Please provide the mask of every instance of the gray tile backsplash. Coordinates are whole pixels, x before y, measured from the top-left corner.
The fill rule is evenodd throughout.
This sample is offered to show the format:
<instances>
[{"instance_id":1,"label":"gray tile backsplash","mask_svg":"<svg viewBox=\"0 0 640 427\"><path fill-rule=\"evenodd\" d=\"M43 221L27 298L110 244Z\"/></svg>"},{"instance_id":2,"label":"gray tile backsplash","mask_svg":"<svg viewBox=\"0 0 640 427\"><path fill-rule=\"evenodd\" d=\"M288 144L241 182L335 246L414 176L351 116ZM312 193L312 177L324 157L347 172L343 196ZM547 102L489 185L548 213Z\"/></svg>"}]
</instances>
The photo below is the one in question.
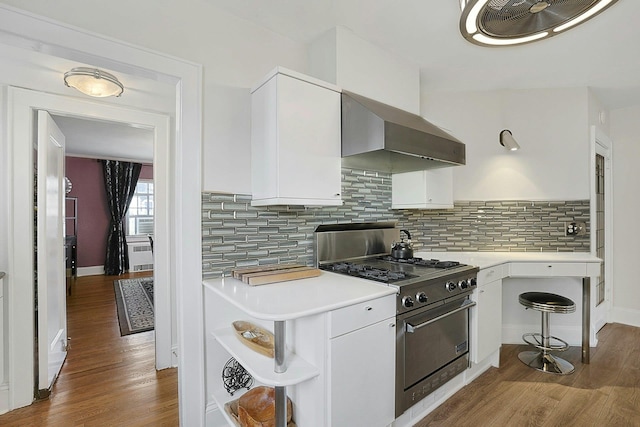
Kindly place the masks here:
<instances>
[{"instance_id":1,"label":"gray tile backsplash","mask_svg":"<svg viewBox=\"0 0 640 427\"><path fill-rule=\"evenodd\" d=\"M228 276L233 268L289 262L313 265L313 232L318 225L351 222L394 221L411 232L415 250L430 251L589 251L589 201L456 201L452 210L391 210L391 174L342 168L343 205L336 207L314 207L292 206L250 207L251 195L202 192L202 228L203 278ZM564 222L578 221L587 223L587 233L582 236L564 236Z\"/></svg>"}]
</instances>

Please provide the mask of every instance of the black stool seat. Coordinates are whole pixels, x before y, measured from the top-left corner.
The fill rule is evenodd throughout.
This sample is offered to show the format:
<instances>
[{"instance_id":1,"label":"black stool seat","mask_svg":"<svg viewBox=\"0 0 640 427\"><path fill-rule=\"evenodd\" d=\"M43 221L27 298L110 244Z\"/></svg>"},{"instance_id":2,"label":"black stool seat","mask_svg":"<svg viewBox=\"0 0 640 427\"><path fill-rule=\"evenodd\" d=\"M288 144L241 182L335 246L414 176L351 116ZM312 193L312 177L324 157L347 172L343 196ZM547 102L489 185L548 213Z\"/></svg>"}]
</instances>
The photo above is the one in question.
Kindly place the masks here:
<instances>
[{"instance_id":1,"label":"black stool seat","mask_svg":"<svg viewBox=\"0 0 640 427\"><path fill-rule=\"evenodd\" d=\"M564 351L569 348L569 344L565 341L561 339L550 335L549 328L549 317L551 313L573 313L576 308L575 303L570 299L560 295L544 292L527 292L519 295L519 301L525 308L537 310L542 312L542 328L541 333L527 333L523 335L523 340L528 344L538 349L538 351L522 351L518 356L521 361L528 366L543 372L565 375L572 373L575 369L572 364L561 358L550 353L552 351Z\"/></svg>"},{"instance_id":2,"label":"black stool seat","mask_svg":"<svg viewBox=\"0 0 640 427\"><path fill-rule=\"evenodd\" d=\"M541 292L527 292L519 295L519 302L525 307L544 312L555 313L571 313L575 312L576 306L572 300L563 296L551 293Z\"/></svg>"}]
</instances>

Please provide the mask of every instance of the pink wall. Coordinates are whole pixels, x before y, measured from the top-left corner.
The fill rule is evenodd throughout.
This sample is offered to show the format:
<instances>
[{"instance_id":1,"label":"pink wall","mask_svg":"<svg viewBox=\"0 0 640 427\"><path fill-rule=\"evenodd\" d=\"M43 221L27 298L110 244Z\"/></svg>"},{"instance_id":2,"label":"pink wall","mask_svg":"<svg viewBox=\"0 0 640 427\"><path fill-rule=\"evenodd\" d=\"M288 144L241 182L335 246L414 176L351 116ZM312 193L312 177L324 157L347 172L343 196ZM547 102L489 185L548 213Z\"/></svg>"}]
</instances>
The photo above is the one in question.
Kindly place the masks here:
<instances>
[{"instance_id":1,"label":"pink wall","mask_svg":"<svg viewBox=\"0 0 640 427\"><path fill-rule=\"evenodd\" d=\"M139 178L140 179L148 179L152 180L153 178L153 166L151 165L143 165L141 171Z\"/></svg>"},{"instance_id":2,"label":"pink wall","mask_svg":"<svg viewBox=\"0 0 640 427\"><path fill-rule=\"evenodd\" d=\"M72 190L67 196L78 198L78 228L77 233L78 267L88 267L104 265L106 241L109 223L109 216L104 185L101 163L95 159L71 157L66 157L66 175L72 183ZM144 164L139 178L153 179L153 166Z\"/></svg>"}]
</instances>

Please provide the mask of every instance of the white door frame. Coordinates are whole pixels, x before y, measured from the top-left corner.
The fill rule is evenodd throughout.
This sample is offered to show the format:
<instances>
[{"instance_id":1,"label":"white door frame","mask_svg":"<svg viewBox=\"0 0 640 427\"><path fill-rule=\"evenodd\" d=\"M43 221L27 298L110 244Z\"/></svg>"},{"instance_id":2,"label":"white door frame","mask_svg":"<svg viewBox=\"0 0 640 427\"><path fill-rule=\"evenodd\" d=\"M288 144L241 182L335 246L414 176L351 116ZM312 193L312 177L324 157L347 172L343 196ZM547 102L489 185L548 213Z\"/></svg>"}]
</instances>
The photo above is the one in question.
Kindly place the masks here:
<instances>
[{"instance_id":1,"label":"white door frame","mask_svg":"<svg viewBox=\"0 0 640 427\"><path fill-rule=\"evenodd\" d=\"M595 287L597 283L597 277L592 277L592 308L592 342L596 342L595 335L600 328L610 320L614 290L612 286L614 282L612 264L613 234L613 210L612 153L613 148L611 140L600 128L592 125L590 139L591 152L590 161L590 195L591 199L590 208L591 227L590 242L591 253L596 256L597 243L595 230L597 226L596 221L597 216L596 207L596 185L595 162L596 154L603 155L605 162L604 178L605 182L605 222L604 226L605 238L605 278L605 302L596 308Z\"/></svg>"},{"instance_id":2,"label":"white door frame","mask_svg":"<svg viewBox=\"0 0 640 427\"><path fill-rule=\"evenodd\" d=\"M13 179L12 186L11 218L13 218L12 239L12 250L9 254L9 272L14 279L8 293L11 302L9 329L9 337L20 337L20 344L14 343L9 349L14 372L20 372L20 379L15 381L28 383L29 377L33 378L33 352L28 352L29 337L33 337L33 269L33 220L24 213L33 212L33 198L28 193L33 191L33 172L34 156L33 151L35 110L46 110L51 114L90 119L99 119L133 125L154 131L154 178L155 228L154 255L156 262L154 268L155 334L156 369L164 369L175 365L172 361L171 324L170 259L169 202L171 198L168 176L170 169L170 118L166 116L80 99L9 87L7 91L9 135L11 158L10 168ZM22 292L12 292L18 289Z\"/></svg>"},{"instance_id":3,"label":"white door frame","mask_svg":"<svg viewBox=\"0 0 640 427\"><path fill-rule=\"evenodd\" d=\"M0 42L21 49L37 49L50 55L123 73L172 82L176 89L175 127L170 150L172 166L168 178L172 195L170 202L170 239L174 246L170 249L171 281L176 284L176 301L177 325L173 332L177 338L178 380L180 416L181 425L204 426L205 405L206 401L204 379L204 331L202 298L201 207L202 95L202 66L63 24L5 5L0 5ZM32 354L33 346L32 337L22 337L27 333L18 327L9 312L8 348L30 348L26 353L11 352L8 359L9 397L9 410L31 404L33 393L33 382L21 381L20 371L15 369L17 359ZM7 300L8 309L13 306L12 298L29 298L32 290L14 287L14 283L23 281L32 272L24 264L8 266L5 280L10 291ZM8 231L13 230L16 224L27 230L33 224L26 224L31 214L8 218ZM26 179L30 171L18 169L10 180ZM2 133L2 144L10 150L9 139L12 129ZM40 90L42 83L35 80L28 88ZM5 78L0 68L0 82ZM9 253L13 249L9 241ZM148 104L150 111L155 107Z\"/></svg>"}]
</instances>

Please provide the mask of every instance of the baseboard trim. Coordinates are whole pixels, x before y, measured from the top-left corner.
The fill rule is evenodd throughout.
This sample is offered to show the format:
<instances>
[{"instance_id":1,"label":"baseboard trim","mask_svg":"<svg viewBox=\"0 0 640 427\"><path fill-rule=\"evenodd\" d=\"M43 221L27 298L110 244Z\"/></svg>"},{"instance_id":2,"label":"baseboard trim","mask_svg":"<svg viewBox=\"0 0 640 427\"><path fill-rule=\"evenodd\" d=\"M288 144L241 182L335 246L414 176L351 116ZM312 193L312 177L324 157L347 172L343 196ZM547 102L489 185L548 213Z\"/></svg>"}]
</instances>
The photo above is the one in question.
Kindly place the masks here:
<instances>
[{"instance_id":1,"label":"baseboard trim","mask_svg":"<svg viewBox=\"0 0 640 427\"><path fill-rule=\"evenodd\" d=\"M631 326L640 327L640 310L629 309L625 308L619 308L613 307L610 313L610 323L619 323Z\"/></svg>"},{"instance_id":2,"label":"baseboard trim","mask_svg":"<svg viewBox=\"0 0 640 427\"><path fill-rule=\"evenodd\" d=\"M104 275L104 265L99 265L101 266L80 267L77 269L77 273L78 277L90 276L95 275Z\"/></svg>"},{"instance_id":3,"label":"baseboard trim","mask_svg":"<svg viewBox=\"0 0 640 427\"><path fill-rule=\"evenodd\" d=\"M9 387L7 383L3 383L5 384L0 385L0 414L4 414L10 410L9 403Z\"/></svg>"}]
</instances>

